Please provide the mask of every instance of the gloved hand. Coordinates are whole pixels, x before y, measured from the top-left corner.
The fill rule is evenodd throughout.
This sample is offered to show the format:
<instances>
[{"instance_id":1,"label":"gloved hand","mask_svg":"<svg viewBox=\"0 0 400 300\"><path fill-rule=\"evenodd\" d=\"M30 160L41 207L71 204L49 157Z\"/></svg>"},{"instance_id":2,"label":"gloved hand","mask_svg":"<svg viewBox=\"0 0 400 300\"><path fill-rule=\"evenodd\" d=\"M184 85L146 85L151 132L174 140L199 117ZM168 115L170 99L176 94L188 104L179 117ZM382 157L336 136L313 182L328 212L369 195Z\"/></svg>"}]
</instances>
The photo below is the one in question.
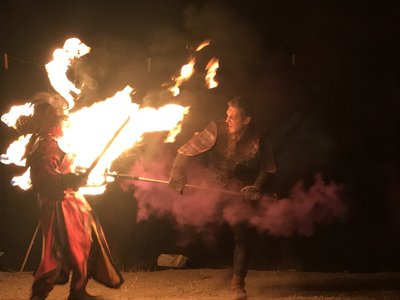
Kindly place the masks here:
<instances>
[{"instance_id":1,"label":"gloved hand","mask_svg":"<svg viewBox=\"0 0 400 300\"><path fill-rule=\"evenodd\" d=\"M171 173L168 186L172 189L178 193L182 195L183 194L183 190L186 183L186 177L182 175L176 175L176 173L173 177Z\"/></svg>"},{"instance_id":2,"label":"gloved hand","mask_svg":"<svg viewBox=\"0 0 400 300\"><path fill-rule=\"evenodd\" d=\"M169 187L178 193L182 195L183 194L183 190L186 183L185 169L188 159L187 157L181 154L178 154L175 159L170 173L169 183Z\"/></svg>"},{"instance_id":3,"label":"gloved hand","mask_svg":"<svg viewBox=\"0 0 400 300\"><path fill-rule=\"evenodd\" d=\"M74 190L78 190L78 188L86 183L86 178L85 174L79 174L69 173L65 173L67 174L63 174L62 177L65 188L71 188Z\"/></svg>"},{"instance_id":4,"label":"gloved hand","mask_svg":"<svg viewBox=\"0 0 400 300\"><path fill-rule=\"evenodd\" d=\"M246 186L241 189L241 193L243 194L245 202L246 201L257 201L261 199L261 189L256 186Z\"/></svg>"}]
</instances>

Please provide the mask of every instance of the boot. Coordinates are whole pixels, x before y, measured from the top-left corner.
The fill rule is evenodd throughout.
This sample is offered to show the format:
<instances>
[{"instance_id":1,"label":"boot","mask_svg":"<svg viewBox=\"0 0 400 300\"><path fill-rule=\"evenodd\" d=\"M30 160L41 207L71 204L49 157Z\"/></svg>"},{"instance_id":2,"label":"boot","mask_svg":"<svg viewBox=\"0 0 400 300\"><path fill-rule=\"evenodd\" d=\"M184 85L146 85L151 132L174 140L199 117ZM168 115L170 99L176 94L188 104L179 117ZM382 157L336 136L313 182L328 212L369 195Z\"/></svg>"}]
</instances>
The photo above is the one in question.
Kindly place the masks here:
<instances>
[{"instance_id":1,"label":"boot","mask_svg":"<svg viewBox=\"0 0 400 300\"><path fill-rule=\"evenodd\" d=\"M93 296L89 294L86 290L86 288L89 278L86 276L82 283L78 284L80 276L77 271L72 273L72 274L70 286L70 293L67 299L68 300L103 300L104 298L100 296Z\"/></svg>"},{"instance_id":2,"label":"boot","mask_svg":"<svg viewBox=\"0 0 400 300\"><path fill-rule=\"evenodd\" d=\"M245 279L242 277L235 275L233 275L231 286L231 292L232 290L231 299L234 300L246 300L247 298L247 296L245 288Z\"/></svg>"},{"instance_id":3,"label":"boot","mask_svg":"<svg viewBox=\"0 0 400 300\"><path fill-rule=\"evenodd\" d=\"M89 294L86 290L82 290L80 291L70 291L70 293L67 299L68 300L104 300L104 298L100 296L93 296Z\"/></svg>"},{"instance_id":4,"label":"boot","mask_svg":"<svg viewBox=\"0 0 400 300\"><path fill-rule=\"evenodd\" d=\"M31 300L45 300L46 297L41 296L37 295L33 296L32 296L28 299Z\"/></svg>"}]
</instances>

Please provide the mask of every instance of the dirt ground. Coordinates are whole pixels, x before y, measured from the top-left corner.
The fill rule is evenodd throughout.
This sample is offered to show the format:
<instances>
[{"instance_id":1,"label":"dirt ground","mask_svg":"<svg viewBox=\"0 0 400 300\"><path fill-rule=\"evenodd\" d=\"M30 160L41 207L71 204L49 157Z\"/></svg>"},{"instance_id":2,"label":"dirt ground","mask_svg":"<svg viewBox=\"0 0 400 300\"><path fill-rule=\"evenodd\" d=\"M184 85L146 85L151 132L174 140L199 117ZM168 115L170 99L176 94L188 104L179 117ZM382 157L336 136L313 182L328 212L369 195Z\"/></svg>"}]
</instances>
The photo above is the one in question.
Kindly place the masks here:
<instances>
[{"instance_id":1,"label":"dirt ground","mask_svg":"<svg viewBox=\"0 0 400 300\"><path fill-rule=\"evenodd\" d=\"M288 271L255 271L251 270L248 276L247 285L249 300L274 299L284 300L291 299L335 300L354 299L364 300L371 299L386 299L395 300L400 299L400 273L349 273L345 272L331 273ZM117 290L107 288L93 281L89 281L88 290L91 294L100 295L109 300L136 299L204 299L221 300L230 298L229 284L231 271L223 269L183 269L179 270L164 270L149 272L124 272L125 283ZM13 300L28 299L31 284L33 278L31 272L0 272L0 300ZM48 299L53 300L67 299L68 293L68 285L55 287Z\"/></svg>"}]
</instances>

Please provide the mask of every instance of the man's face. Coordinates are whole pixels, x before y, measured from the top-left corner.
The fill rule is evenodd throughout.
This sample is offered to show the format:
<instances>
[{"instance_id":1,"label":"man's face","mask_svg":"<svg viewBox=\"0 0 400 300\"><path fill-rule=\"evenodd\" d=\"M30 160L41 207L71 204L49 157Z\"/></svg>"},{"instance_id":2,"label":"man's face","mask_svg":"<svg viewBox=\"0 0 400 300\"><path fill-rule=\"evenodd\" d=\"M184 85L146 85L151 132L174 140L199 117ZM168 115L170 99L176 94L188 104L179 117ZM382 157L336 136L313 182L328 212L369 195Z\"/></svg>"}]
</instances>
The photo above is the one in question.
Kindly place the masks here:
<instances>
[{"instance_id":1,"label":"man's face","mask_svg":"<svg viewBox=\"0 0 400 300\"><path fill-rule=\"evenodd\" d=\"M228 108L226 112L227 116L226 120L225 121L228 126L228 130L230 134L237 134L242 132L250 122L251 118L248 116L244 116L240 109L237 108L232 106L228 106Z\"/></svg>"}]
</instances>

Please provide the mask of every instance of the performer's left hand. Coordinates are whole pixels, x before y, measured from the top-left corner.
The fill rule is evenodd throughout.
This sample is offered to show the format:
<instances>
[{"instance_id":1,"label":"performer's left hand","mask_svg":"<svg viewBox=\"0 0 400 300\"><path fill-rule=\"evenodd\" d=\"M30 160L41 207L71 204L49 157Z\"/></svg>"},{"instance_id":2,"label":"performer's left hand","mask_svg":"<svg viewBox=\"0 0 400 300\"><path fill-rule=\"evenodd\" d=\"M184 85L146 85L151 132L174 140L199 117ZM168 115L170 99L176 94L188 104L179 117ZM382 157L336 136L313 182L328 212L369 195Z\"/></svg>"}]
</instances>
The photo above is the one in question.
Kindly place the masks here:
<instances>
[{"instance_id":1,"label":"performer's left hand","mask_svg":"<svg viewBox=\"0 0 400 300\"><path fill-rule=\"evenodd\" d=\"M261 199L261 191L258 187L254 186L246 186L241 189L241 193L243 194L245 201L257 201Z\"/></svg>"},{"instance_id":2,"label":"performer's left hand","mask_svg":"<svg viewBox=\"0 0 400 300\"><path fill-rule=\"evenodd\" d=\"M173 190L179 194L182 195L186 182L186 177L182 175L180 175L174 174L174 176L171 176L169 180L168 186Z\"/></svg>"}]
</instances>

